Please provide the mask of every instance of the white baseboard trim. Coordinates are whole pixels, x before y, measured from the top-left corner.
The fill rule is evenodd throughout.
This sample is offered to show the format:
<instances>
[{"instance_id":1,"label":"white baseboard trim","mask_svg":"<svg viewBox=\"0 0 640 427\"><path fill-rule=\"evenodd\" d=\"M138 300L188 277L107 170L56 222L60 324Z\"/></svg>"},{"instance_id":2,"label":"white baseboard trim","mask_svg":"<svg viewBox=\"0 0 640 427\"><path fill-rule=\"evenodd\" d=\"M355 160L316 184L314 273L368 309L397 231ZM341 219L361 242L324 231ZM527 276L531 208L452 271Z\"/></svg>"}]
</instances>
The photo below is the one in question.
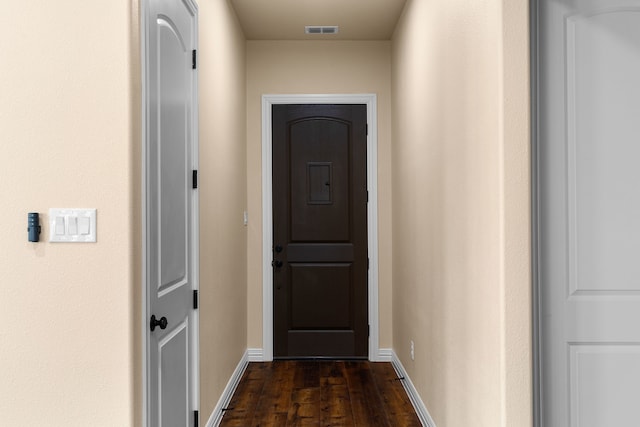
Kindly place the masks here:
<instances>
[{"instance_id":1,"label":"white baseboard trim","mask_svg":"<svg viewBox=\"0 0 640 427\"><path fill-rule=\"evenodd\" d=\"M370 358L371 361L378 362L392 362L393 356L393 350L389 348L382 348L378 350L378 354ZM264 362L264 350L261 348L247 348L248 360L250 362Z\"/></svg>"},{"instance_id":2,"label":"white baseboard trim","mask_svg":"<svg viewBox=\"0 0 640 427\"><path fill-rule=\"evenodd\" d=\"M237 366L227 384L217 404L207 422L206 427L217 427L222 420L224 414L223 409L227 407L249 362L249 350L246 350Z\"/></svg>"},{"instance_id":3,"label":"white baseboard trim","mask_svg":"<svg viewBox=\"0 0 640 427\"><path fill-rule=\"evenodd\" d=\"M404 381L401 381L407 393L409 398L415 409L419 419L424 427L436 427L436 425L429 413L425 405L398 357L395 351L391 350L392 356L391 362L395 370L399 377L404 377Z\"/></svg>"},{"instance_id":4,"label":"white baseboard trim","mask_svg":"<svg viewBox=\"0 0 640 427\"><path fill-rule=\"evenodd\" d=\"M381 362L392 362L394 353L392 349L390 348L381 348L378 350L378 354L374 361L372 358L372 361Z\"/></svg>"},{"instance_id":5,"label":"white baseboard trim","mask_svg":"<svg viewBox=\"0 0 640 427\"><path fill-rule=\"evenodd\" d=\"M264 360L264 352L262 348L249 348L247 349L248 357L248 361L251 362L263 362Z\"/></svg>"}]
</instances>

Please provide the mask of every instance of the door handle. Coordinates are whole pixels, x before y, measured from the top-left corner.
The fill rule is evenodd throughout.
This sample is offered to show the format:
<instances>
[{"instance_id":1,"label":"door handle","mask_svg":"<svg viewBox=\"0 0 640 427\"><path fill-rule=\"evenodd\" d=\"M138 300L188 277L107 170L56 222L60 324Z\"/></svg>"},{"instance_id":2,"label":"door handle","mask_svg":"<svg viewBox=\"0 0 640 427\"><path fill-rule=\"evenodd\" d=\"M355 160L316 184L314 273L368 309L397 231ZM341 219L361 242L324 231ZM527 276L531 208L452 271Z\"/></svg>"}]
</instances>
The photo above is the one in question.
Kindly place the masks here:
<instances>
[{"instance_id":1,"label":"door handle","mask_svg":"<svg viewBox=\"0 0 640 427\"><path fill-rule=\"evenodd\" d=\"M279 268L283 266L283 262L279 260L273 260L272 263L272 267Z\"/></svg>"},{"instance_id":2,"label":"door handle","mask_svg":"<svg viewBox=\"0 0 640 427\"><path fill-rule=\"evenodd\" d=\"M155 315L152 315L150 321L150 327L151 331L155 330L156 326L159 326L162 330L166 329L166 328L168 324L167 318L163 316L160 320L157 320Z\"/></svg>"}]
</instances>

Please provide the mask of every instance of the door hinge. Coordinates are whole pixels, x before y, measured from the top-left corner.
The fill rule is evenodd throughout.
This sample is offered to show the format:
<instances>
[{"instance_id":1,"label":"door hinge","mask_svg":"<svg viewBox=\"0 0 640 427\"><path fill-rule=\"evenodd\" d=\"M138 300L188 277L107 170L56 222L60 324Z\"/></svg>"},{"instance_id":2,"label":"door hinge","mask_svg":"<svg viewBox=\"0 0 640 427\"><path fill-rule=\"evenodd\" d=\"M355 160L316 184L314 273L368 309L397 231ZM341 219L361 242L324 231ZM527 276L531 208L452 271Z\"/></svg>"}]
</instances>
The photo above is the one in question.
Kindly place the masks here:
<instances>
[{"instance_id":1,"label":"door hinge","mask_svg":"<svg viewBox=\"0 0 640 427\"><path fill-rule=\"evenodd\" d=\"M368 204L369 200L369 192L370 191L366 190L366 201Z\"/></svg>"},{"instance_id":2,"label":"door hinge","mask_svg":"<svg viewBox=\"0 0 640 427\"><path fill-rule=\"evenodd\" d=\"M369 270L370 266L370 258L367 258L367 270Z\"/></svg>"},{"instance_id":3,"label":"door hinge","mask_svg":"<svg viewBox=\"0 0 640 427\"><path fill-rule=\"evenodd\" d=\"M197 427L199 426L199 412L198 410L194 410L194 426Z\"/></svg>"},{"instance_id":4,"label":"door hinge","mask_svg":"<svg viewBox=\"0 0 640 427\"><path fill-rule=\"evenodd\" d=\"M368 335L366 336L370 337L370 325L368 325L367 329L368 333L367 331Z\"/></svg>"},{"instance_id":5,"label":"door hinge","mask_svg":"<svg viewBox=\"0 0 640 427\"><path fill-rule=\"evenodd\" d=\"M196 69L197 65L197 52L194 48L194 50L192 50L192 69Z\"/></svg>"},{"instance_id":6,"label":"door hinge","mask_svg":"<svg viewBox=\"0 0 640 427\"><path fill-rule=\"evenodd\" d=\"M193 189L197 189L198 187L198 172L197 170L193 170L192 173L192 187Z\"/></svg>"},{"instance_id":7,"label":"door hinge","mask_svg":"<svg viewBox=\"0 0 640 427\"><path fill-rule=\"evenodd\" d=\"M366 125L366 134L368 137L369 133L369 127L367 123Z\"/></svg>"},{"instance_id":8,"label":"door hinge","mask_svg":"<svg viewBox=\"0 0 640 427\"><path fill-rule=\"evenodd\" d=\"M193 309L198 309L199 298L198 291L199 290L193 290Z\"/></svg>"}]
</instances>

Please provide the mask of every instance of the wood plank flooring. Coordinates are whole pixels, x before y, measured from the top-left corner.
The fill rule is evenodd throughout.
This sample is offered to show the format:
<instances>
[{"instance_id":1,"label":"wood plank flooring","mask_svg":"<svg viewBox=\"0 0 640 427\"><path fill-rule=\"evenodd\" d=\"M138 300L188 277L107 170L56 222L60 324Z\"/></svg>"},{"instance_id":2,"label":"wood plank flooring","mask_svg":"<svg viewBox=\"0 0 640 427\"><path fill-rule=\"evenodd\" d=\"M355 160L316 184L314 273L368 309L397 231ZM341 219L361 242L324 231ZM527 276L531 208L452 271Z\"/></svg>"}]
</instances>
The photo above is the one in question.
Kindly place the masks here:
<instances>
[{"instance_id":1,"label":"wood plank flooring","mask_svg":"<svg viewBox=\"0 0 640 427\"><path fill-rule=\"evenodd\" d=\"M407 395L391 364L360 361L275 361L268 363L250 363L245 372L224 415L220 427L362 427L420 427L421 424Z\"/></svg>"}]
</instances>

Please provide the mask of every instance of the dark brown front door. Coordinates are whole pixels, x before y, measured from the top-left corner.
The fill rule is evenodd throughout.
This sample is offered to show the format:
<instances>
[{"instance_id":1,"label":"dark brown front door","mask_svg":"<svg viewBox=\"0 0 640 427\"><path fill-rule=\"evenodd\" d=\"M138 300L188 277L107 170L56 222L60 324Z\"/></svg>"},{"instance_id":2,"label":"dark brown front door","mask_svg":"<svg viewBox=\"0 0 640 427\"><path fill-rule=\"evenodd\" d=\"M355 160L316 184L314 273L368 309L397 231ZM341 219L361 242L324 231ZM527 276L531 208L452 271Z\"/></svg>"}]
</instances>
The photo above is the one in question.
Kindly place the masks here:
<instances>
[{"instance_id":1,"label":"dark brown front door","mask_svg":"<svg viewBox=\"0 0 640 427\"><path fill-rule=\"evenodd\" d=\"M335 358L366 358L368 354L367 272L367 254L366 105L273 105L273 141L274 293L274 358L330 357Z\"/></svg>"}]
</instances>

